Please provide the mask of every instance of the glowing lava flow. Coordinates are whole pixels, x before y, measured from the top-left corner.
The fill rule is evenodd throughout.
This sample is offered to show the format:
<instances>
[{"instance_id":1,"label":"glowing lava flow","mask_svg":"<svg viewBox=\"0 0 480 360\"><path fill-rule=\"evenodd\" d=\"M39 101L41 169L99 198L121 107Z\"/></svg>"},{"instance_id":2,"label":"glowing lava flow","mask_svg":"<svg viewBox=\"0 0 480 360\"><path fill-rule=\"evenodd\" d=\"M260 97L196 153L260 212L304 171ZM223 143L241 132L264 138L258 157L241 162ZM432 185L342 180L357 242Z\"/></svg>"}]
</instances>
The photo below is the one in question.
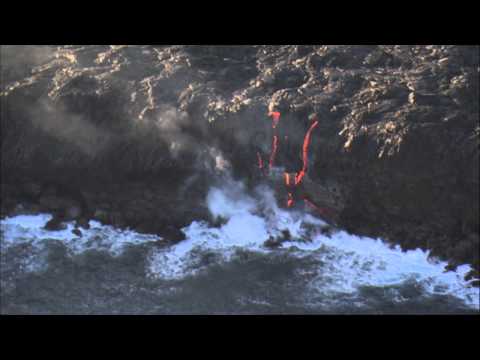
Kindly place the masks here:
<instances>
[{"instance_id":1,"label":"glowing lava flow","mask_svg":"<svg viewBox=\"0 0 480 360\"><path fill-rule=\"evenodd\" d=\"M294 201L292 192L288 192L287 205L287 207L289 207L293 206ZM285 172L284 175L285 179L285 183L288 189L291 185L290 180L290 174Z\"/></svg>"},{"instance_id":2,"label":"glowing lava flow","mask_svg":"<svg viewBox=\"0 0 480 360\"><path fill-rule=\"evenodd\" d=\"M287 202L287 207L289 207L293 206L294 201L293 196L291 192L288 193Z\"/></svg>"},{"instance_id":3,"label":"glowing lava flow","mask_svg":"<svg viewBox=\"0 0 480 360\"><path fill-rule=\"evenodd\" d=\"M306 173L308 165L308 148L310 144L311 138L311 133L313 130L318 124L318 119L317 121L315 117L315 120L308 130L305 136L303 146L303 165L302 169L297 175L295 178L295 185L296 185L300 184L302 180Z\"/></svg>"},{"instance_id":4,"label":"glowing lava flow","mask_svg":"<svg viewBox=\"0 0 480 360\"><path fill-rule=\"evenodd\" d=\"M290 174L286 172L284 174L285 184L288 190L287 201L286 203L289 208L293 206L294 200L292 189L300 185L307 171L308 165L308 150L311 140L312 131L318 126L318 118L315 116L311 125L305 135L302 149L303 161L303 165L301 171L295 174L293 181ZM272 123L273 135L268 170L271 170L274 165L275 160L278 149L278 145L279 140L277 127L280 120L280 112L269 112L268 116L272 117ZM327 209L320 208L305 197L301 197L307 205L316 210L322 215L327 213ZM260 153L257 152L258 164L259 169L264 169L264 164ZM284 139L288 139L287 134Z\"/></svg>"},{"instance_id":5,"label":"glowing lava flow","mask_svg":"<svg viewBox=\"0 0 480 360\"><path fill-rule=\"evenodd\" d=\"M318 121L315 116L314 121L308 130L305 136L303 144L303 165L302 169L299 173L295 175L294 184L295 187L299 185L302 181L306 173L308 166L308 150L311 140L311 134L314 128L318 125ZM289 191L287 199L287 207L293 206L294 201L292 192ZM285 183L287 188L291 187L290 178L290 174L285 173ZM313 207L321 213L323 213L323 209L318 208L312 203L305 198L304 199L305 202Z\"/></svg>"},{"instance_id":6,"label":"glowing lava flow","mask_svg":"<svg viewBox=\"0 0 480 360\"><path fill-rule=\"evenodd\" d=\"M269 112L268 116L272 116L272 127L274 130L277 126L280 120L280 112Z\"/></svg>"}]
</instances>

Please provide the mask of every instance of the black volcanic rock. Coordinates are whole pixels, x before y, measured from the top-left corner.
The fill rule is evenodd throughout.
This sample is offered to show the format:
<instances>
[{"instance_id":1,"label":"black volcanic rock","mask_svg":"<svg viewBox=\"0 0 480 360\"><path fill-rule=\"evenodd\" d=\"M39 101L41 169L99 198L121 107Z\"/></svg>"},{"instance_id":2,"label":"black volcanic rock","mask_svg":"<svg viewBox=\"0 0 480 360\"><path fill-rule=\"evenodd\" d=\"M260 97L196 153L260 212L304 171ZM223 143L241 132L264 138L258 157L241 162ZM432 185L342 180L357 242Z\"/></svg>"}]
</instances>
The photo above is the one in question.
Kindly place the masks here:
<instances>
[{"instance_id":1,"label":"black volcanic rock","mask_svg":"<svg viewBox=\"0 0 480 360\"><path fill-rule=\"evenodd\" d=\"M44 227L46 230L55 231L65 230L67 227L62 220L56 217L54 217L46 223Z\"/></svg>"},{"instance_id":2,"label":"black volcanic rock","mask_svg":"<svg viewBox=\"0 0 480 360\"><path fill-rule=\"evenodd\" d=\"M84 218L103 213L102 222L159 231L174 218L176 230L195 218L209 218L202 201L210 183L215 179L219 157L229 161L235 177L254 178L257 150L268 152L270 147L268 110L282 111L282 118L291 122L292 149L280 159L286 167L297 167L301 144L311 113L316 113L320 121L311 143L309 180L319 188L310 192L341 203L339 225L359 234L382 237L405 248L420 247L458 263L469 262L479 269L478 251L479 227L479 47L444 45L420 46L398 45L372 46L99 46L36 47L2 46L1 123L2 157L2 211L6 215L20 200L37 201L50 209L56 204L52 197L45 201L44 188L50 186L64 189L59 196L77 200Z\"/></svg>"}]
</instances>

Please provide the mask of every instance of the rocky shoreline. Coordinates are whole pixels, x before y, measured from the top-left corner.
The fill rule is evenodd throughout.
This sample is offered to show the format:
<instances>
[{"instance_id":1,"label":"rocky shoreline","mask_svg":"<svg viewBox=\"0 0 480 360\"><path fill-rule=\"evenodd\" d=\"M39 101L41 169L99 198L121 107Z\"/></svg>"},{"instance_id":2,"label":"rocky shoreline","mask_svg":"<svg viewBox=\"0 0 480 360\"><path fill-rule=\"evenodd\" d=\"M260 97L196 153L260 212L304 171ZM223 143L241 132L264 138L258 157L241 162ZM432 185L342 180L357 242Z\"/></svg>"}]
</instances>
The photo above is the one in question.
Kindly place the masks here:
<instances>
[{"instance_id":1,"label":"rocky shoreline","mask_svg":"<svg viewBox=\"0 0 480 360\"><path fill-rule=\"evenodd\" d=\"M317 46L66 46L60 47L2 46L1 113L2 216L25 212L52 212L56 220L50 224L54 229L64 220L76 220L80 228L93 219L118 226L159 234L174 242L182 240L181 228L195 219L209 219L203 200L207 190L223 167L228 167L234 177L256 183L256 151L268 151L269 110L280 111L284 120L292 123L293 155L301 145L296 144L308 127L308 115L318 115L319 125L311 145L311 162L308 175L313 195L340 204L338 224L352 233L382 238L405 249L418 248L431 250L433 255L449 260L452 267L468 262L479 272L479 106L479 46ZM296 156L283 153L279 157L287 167L297 161Z\"/></svg>"}]
</instances>

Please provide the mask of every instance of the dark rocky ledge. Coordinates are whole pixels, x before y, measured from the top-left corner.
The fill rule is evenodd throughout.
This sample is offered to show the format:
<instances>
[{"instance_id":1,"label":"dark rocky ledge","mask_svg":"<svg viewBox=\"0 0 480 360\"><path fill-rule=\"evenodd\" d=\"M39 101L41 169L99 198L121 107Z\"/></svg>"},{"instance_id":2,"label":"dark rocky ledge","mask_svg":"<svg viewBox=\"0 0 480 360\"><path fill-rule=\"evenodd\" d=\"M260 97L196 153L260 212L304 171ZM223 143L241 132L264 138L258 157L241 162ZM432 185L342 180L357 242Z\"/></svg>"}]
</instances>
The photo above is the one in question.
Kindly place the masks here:
<instances>
[{"instance_id":1,"label":"dark rocky ledge","mask_svg":"<svg viewBox=\"0 0 480 360\"><path fill-rule=\"evenodd\" d=\"M312 193L339 203L339 225L356 234L381 237L406 249L421 247L455 265L470 262L479 271L479 76L479 46L390 46L84 46L38 47L2 46L1 116L2 216L18 212L52 211L59 220L74 219L84 226L89 218L142 231L160 233L172 241L182 240L180 229L194 219L209 219L202 199L214 179L219 159L230 162L234 176L254 182L256 151L269 151L267 108L282 112L282 120L291 124L292 150L278 154L284 165L294 167L298 157L299 142L308 126L308 116L316 112L320 123L311 146L311 164L308 176Z\"/></svg>"}]
</instances>

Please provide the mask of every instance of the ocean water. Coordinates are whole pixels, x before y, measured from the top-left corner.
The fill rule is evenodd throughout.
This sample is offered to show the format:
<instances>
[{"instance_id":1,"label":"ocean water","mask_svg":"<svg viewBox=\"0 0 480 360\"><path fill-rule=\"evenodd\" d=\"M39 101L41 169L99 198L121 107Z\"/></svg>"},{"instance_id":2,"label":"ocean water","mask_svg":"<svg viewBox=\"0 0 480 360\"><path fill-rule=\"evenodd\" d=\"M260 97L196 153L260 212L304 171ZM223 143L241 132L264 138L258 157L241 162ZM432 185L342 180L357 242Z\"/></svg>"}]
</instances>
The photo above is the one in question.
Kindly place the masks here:
<instances>
[{"instance_id":1,"label":"ocean water","mask_svg":"<svg viewBox=\"0 0 480 360\"><path fill-rule=\"evenodd\" d=\"M1 312L12 314L301 314L480 313L479 289L463 279L470 270L470 265L459 266L455 271L445 271L446 263L430 257L428 252L418 249L405 252L378 239L359 237L338 229L325 230L330 226L308 212L282 209L277 206L272 191L267 187L259 187L252 193L248 193L242 183L230 181L222 186L211 188L206 199L211 215L219 219L216 226L197 220L183 229L187 239L175 245L169 245L158 236L118 229L90 220L90 230L81 229L82 236L73 235L74 224L69 223L63 231L48 231L43 229L51 214L21 215L1 220L0 258ZM270 237L282 236L288 229L289 237L276 248L267 248L264 243Z\"/></svg>"}]
</instances>

